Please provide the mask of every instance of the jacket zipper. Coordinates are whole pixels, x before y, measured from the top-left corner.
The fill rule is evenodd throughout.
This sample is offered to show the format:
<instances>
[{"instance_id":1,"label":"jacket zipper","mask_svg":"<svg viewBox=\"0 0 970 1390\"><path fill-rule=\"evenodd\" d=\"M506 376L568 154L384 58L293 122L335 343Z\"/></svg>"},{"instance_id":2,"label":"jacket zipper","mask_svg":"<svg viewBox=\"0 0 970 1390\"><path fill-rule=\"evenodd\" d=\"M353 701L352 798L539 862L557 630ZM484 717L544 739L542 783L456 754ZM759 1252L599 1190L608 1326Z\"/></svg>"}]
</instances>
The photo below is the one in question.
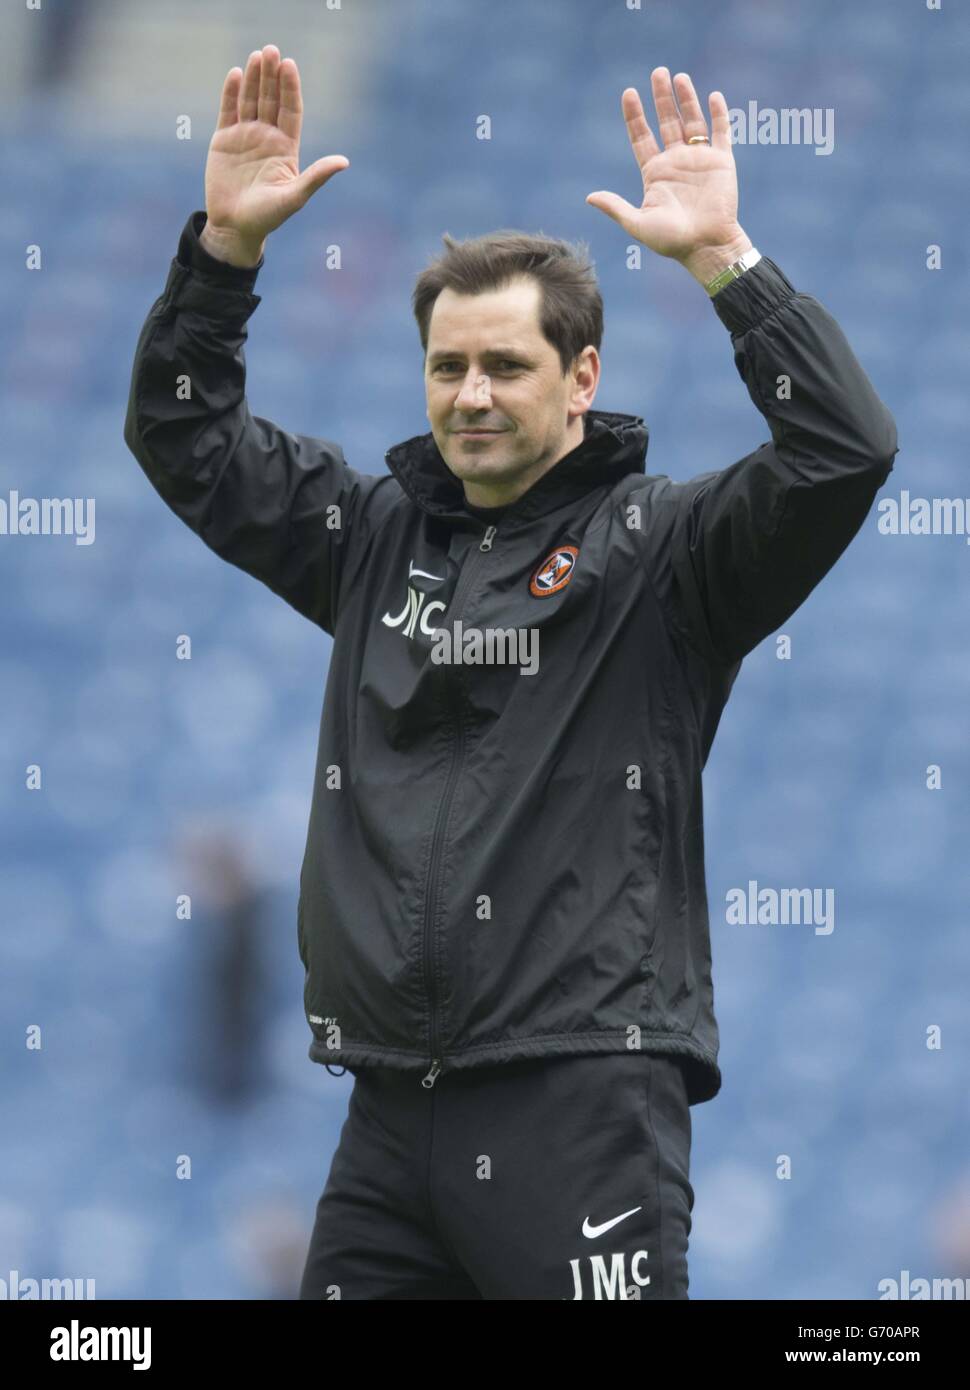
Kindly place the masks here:
<instances>
[{"instance_id":1,"label":"jacket zipper","mask_svg":"<svg viewBox=\"0 0 970 1390\"><path fill-rule=\"evenodd\" d=\"M424 1088L431 1089L442 1069L438 1036L436 999L433 978L433 931L436 890L444 832L458 780L464 746L464 728L461 717L461 698L460 691L454 706L456 722L456 736L454 750L444 793L437 814L433 836L425 917L424 963L426 987L430 1003L431 1023L431 1066L421 1083ZM476 555L468 562L456 588L451 607L453 624L459 615L459 599L463 599L468 590L481 562ZM479 555L491 550L497 526L489 525L478 548Z\"/></svg>"}]
</instances>

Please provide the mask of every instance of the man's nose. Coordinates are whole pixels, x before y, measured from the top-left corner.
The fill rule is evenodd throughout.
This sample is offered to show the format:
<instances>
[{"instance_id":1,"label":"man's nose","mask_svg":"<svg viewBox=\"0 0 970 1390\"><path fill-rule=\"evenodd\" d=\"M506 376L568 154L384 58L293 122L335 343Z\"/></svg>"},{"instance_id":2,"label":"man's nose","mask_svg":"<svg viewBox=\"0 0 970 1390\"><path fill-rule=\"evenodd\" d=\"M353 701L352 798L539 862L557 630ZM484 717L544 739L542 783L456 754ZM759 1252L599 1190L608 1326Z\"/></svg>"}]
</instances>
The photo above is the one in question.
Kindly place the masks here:
<instances>
[{"instance_id":1,"label":"man's nose","mask_svg":"<svg viewBox=\"0 0 970 1390\"><path fill-rule=\"evenodd\" d=\"M490 408L491 404L491 383L488 375L479 371L469 369L455 402L456 408L464 410L478 410Z\"/></svg>"}]
</instances>

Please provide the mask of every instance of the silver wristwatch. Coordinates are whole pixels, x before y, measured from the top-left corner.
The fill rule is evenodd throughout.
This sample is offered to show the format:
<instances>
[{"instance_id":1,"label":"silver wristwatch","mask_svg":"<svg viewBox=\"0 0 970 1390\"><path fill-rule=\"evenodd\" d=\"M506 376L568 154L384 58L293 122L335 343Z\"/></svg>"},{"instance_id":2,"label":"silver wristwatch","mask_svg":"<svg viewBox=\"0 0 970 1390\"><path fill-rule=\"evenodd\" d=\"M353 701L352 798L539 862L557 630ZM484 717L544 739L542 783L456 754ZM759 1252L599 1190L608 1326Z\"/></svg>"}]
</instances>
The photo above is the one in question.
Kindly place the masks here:
<instances>
[{"instance_id":1,"label":"silver wristwatch","mask_svg":"<svg viewBox=\"0 0 970 1390\"><path fill-rule=\"evenodd\" d=\"M728 284L739 278L761 260L761 254L756 248L751 247L704 286L709 296L713 297Z\"/></svg>"}]
</instances>

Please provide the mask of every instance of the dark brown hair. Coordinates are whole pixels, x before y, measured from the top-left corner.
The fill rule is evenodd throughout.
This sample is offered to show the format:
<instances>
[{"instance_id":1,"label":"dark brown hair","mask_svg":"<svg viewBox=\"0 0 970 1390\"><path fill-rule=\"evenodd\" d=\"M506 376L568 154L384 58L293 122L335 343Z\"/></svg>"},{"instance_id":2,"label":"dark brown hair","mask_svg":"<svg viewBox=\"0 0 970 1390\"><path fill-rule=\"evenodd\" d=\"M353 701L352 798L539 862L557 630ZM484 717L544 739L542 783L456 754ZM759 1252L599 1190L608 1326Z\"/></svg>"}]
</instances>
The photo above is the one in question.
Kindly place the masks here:
<instances>
[{"instance_id":1,"label":"dark brown hair","mask_svg":"<svg viewBox=\"0 0 970 1390\"><path fill-rule=\"evenodd\" d=\"M539 324L542 334L559 353L563 376L583 348L591 344L599 351L603 330L603 303L586 243L573 244L541 234L533 235L510 229L504 229L461 241L443 233L446 250L433 259L417 280L411 299L423 350L427 353L429 326L434 303L442 290L448 288L459 294L476 294L504 288L515 278L524 275L533 277L540 284Z\"/></svg>"}]
</instances>

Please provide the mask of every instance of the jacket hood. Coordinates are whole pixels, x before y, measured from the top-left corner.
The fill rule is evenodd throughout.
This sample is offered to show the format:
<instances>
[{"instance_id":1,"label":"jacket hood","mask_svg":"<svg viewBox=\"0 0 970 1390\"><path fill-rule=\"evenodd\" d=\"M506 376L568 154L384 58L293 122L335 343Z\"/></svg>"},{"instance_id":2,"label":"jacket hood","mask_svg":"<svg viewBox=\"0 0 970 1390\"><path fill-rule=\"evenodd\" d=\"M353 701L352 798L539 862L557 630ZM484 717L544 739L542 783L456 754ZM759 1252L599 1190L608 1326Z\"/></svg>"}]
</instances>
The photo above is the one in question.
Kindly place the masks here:
<instances>
[{"instance_id":1,"label":"jacket hood","mask_svg":"<svg viewBox=\"0 0 970 1390\"><path fill-rule=\"evenodd\" d=\"M583 441L561 459L510 507L520 519L542 514L599 486L611 486L630 473L644 473L649 431L642 418L628 414L590 410L583 416L585 436ZM398 443L384 454L389 468L409 497L424 511L435 516L472 517L465 505L463 486L444 461L431 432Z\"/></svg>"}]
</instances>

